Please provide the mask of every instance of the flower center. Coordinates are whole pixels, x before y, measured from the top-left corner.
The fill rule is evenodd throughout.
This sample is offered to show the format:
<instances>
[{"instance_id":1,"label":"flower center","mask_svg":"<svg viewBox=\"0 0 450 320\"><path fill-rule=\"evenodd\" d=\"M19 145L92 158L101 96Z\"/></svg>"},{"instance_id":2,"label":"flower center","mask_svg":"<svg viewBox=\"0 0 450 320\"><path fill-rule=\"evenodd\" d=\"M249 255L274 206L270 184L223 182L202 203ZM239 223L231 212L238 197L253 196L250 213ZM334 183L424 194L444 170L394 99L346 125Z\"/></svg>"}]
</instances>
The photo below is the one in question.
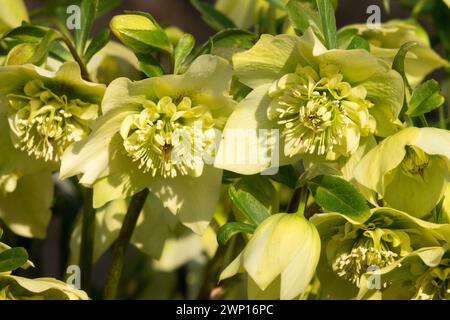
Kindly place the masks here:
<instances>
[{"instance_id":1,"label":"flower center","mask_svg":"<svg viewBox=\"0 0 450 320\"><path fill-rule=\"evenodd\" d=\"M86 136L90 131L88 123L92 120L96 119L98 115L98 105L85 102L79 99L68 99L65 95L59 96L46 87L41 80L31 80L24 86L23 93L19 94L9 94L7 97L12 111L9 116L9 123L12 134L13 143L16 148L26 152L31 156L48 161L59 161L65 149L72 143L80 140Z\"/></svg>"},{"instance_id":2,"label":"flower center","mask_svg":"<svg viewBox=\"0 0 450 320\"><path fill-rule=\"evenodd\" d=\"M404 172L409 175L414 176L418 175L423 176L425 170L428 166L430 160L428 155L424 151L417 147L409 145L405 147L406 154L401 164L401 167Z\"/></svg>"},{"instance_id":3,"label":"flower center","mask_svg":"<svg viewBox=\"0 0 450 320\"><path fill-rule=\"evenodd\" d=\"M138 114L128 116L122 124L121 133L125 150L133 160L139 163L139 168L145 172L149 172L154 176L159 173L164 177L174 177L178 174L185 175L192 173L202 168L205 155L213 158L215 151L216 133L214 128L215 121L207 108L201 105L193 106L190 98L184 97L178 102L167 96L160 99L157 103L147 100L143 105L143 110Z\"/></svg>"},{"instance_id":4,"label":"flower center","mask_svg":"<svg viewBox=\"0 0 450 320\"><path fill-rule=\"evenodd\" d=\"M346 146L350 144L346 141L350 133L355 132L362 136L374 131L374 122L368 111L373 105L366 97L367 93L364 87L360 86L352 87L349 83L345 82L337 67L333 65L328 65L320 67L320 76L313 68L298 66L295 73L288 74L272 85L269 95L272 99L268 112L268 118L272 120L276 119L278 124L282 126L282 133L285 139L287 155L292 156L296 154L303 153L326 155L328 159L332 160L343 154L347 154L349 150Z\"/></svg>"},{"instance_id":5,"label":"flower center","mask_svg":"<svg viewBox=\"0 0 450 320\"><path fill-rule=\"evenodd\" d=\"M369 272L373 268L380 269L393 263L398 258L398 254L392 251L391 246L383 240L378 241L378 243L371 237L372 232L364 232L362 236L355 242L350 252L346 252L338 255L332 265L333 271L337 273L338 276L349 281L359 287L360 285L360 279L363 274Z\"/></svg>"}]
</instances>

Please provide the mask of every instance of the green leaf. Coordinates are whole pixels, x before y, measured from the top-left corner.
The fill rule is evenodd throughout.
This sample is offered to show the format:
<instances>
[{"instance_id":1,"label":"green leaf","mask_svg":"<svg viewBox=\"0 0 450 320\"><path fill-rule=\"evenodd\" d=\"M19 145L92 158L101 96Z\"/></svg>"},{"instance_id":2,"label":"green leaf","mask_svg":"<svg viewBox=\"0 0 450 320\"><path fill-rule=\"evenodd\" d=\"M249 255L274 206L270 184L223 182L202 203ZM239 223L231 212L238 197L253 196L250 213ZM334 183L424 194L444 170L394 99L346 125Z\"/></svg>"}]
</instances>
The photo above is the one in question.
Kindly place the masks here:
<instances>
[{"instance_id":1,"label":"green leaf","mask_svg":"<svg viewBox=\"0 0 450 320\"><path fill-rule=\"evenodd\" d=\"M18 40L22 42L33 43L38 43L45 35L48 32L49 28L33 25L29 23L23 23L22 25L12 30L3 36L3 38L9 38Z\"/></svg>"},{"instance_id":2,"label":"green leaf","mask_svg":"<svg viewBox=\"0 0 450 320\"><path fill-rule=\"evenodd\" d=\"M26 263L28 259L28 255L25 249L20 247L15 247L17 248L12 248L4 251L0 253L0 272L7 272L12 271L21 267Z\"/></svg>"},{"instance_id":3,"label":"green leaf","mask_svg":"<svg viewBox=\"0 0 450 320\"><path fill-rule=\"evenodd\" d=\"M88 64L92 57L108 44L110 37L110 31L109 29L105 29L96 35L87 48L83 58L86 65L87 64Z\"/></svg>"},{"instance_id":4,"label":"green leaf","mask_svg":"<svg viewBox=\"0 0 450 320\"><path fill-rule=\"evenodd\" d=\"M147 54L137 54L137 55L139 62L140 69L149 77L153 77L160 76L164 74L164 70L157 60L155 60L151 55Z\"/></svg>"},{"instance_id":5,"label":"green leaf","mask_svg":"<svg viewBox=\"0 0 450 320\"><path fill-rule=\"evenodd\" d=\"M174 72L176 75L179 71L181 66L193 49L195 45L195 38L190 34L184 34L179 40L176 47L174 51Z\"/></svg>"},{"instance_id":6,"label":"green leaf","mask_svg":"<svg viewBox=\"0 0 450 320\"><path fill-rule=\"evenodd\" d=\"M229 194L230 198L235 206L255 225L259 225L263 221L271 215L267 208L262 205L258 200L249 193L241 190L237 190L232 184L229 188Z\"/></svg>"},{"instance_id":7,"label":"green leaf","mask_svg":"<svg viewBox=\"0 0 450 320\"><path fill-rule=\"evenodd\" d=\"M440 88L438 82L432 79L420 85L414 89L408 108L407 114L413 117L419 116L429 112L441 106L445 102L445 98L440 95Z\"/></svg>"},{"instance_id":8,"label":"green leaf","mask_svg":"<svg viewBox=\"0 0 450 320\"><path fill-rule=\"evenodd\" d=\"M280 167L278 172L276 175L270 176L271 179L278 182L283 184L293 189L296 188L297 182L299 176L298 174L292 165L286 165L288 166L284 166Z\"/></svg>"},{"instance_id":9,"label":"green leaf","mask_svg":"<svg viewBox=\"0 0 450 320\"><path fill-rule=\"evenodd\" d=\"M287 12L292 25L298 30L300 34L304 34L307 29L311 27L314 32L317 36L323 43L324 37L322 31L319 13L314 9L310 3L300 2L296 0L290 0L286 7Z\"/></svg>"},{"instance_id":10,"label":"green leaf","mask_svg":"<svg viewBox=\"0 0 450 320\"><path fill-rule=\"evenodd\" d=\"M392 68L398 72L399 72L408 88L411 89L405 73L404 61L409 50L416 46L418 43L414 41L410 41L403 44L399 49L393 61Z\"/></svg>"},{"instance_id":11,"label":"green leaf","mask_svg":"<svg viewBox=\"0 0 450 320\"><path fill-rule=\"evenodd\" d=\"M254 232L256 228L256 226L244 223L238 222L232 222L226 224L220 228L217 234L217 240L220 245L224 245L235 235L239 233L250 233L250 234Z\"/></svg>"},{"instance_id":12,"label":"green leaf","mask_svg":"<svg viewBox=\"0 0 450 320\"><path fill-rule=\"evenodd\" d=\"M325 211L341 213L358 222L365 222L369 216L370 209L362 194L349 182L339 177L326 175L320 175L307 182L308 187L313 195L315 200Z\"/></svg>"},{"instance_id":13,"label":"green leaf","mask_svg":"<svg viewBox=\"0 0 450 320\"><path fill-rule=\"evenodd\" d=\"M80 28L75 30L75 45L78 52L81 56L84 53L85 47L96 17L97 13L98 5L99 5L98 0L82 0L81 5L81 11L80 24L81 22Z\"/></svg>"},{"instance_id":14,"label":"green leaf","mask_svg":"<svg viewBox=\"0 0 450 320\"><path fill-rule=\"evenodd\" d=\"M41 65L45 60L51 47L51 43L57 39L60 38L60 34L54 30L50 28L40 42L36 47L35 52L31 58L28 62L32 64L39 65Z\"/></svg>"},{"instance_id":15,"label":"green leaf","mask_svg":"<svg viewBox=\"0 0 450 320\"><path fill-rule=\"evenodd\" d=\"M332 3L328 0L316 0L317 6L319 12L322 29L325 38L327 49L333 49L337 48L337 32L335 16L335 11Z\"/></svg>"},{"instance_id":16,"label":"green leaf","mask_svg":"<svg viewBox=\"0 0 450 320\"><path fill-rule=\"evenodd\" d=\"M226 48L247 49L251 48L254 44L257 38L257 35L249 31L240 29L229 29L220 31L214 35L205 43L198 49L189 57L189 62L191 62L200 55L212 53L215 48Z\"/></svg>"},{"instance_id":17,"label":"green leaf","mask_svg":"<svg viewBox=\"0 0 450 320\"><path fill-rule=\"evenodd\" d=\"M369 52L370 52L370 46L368 42L363 38L359 36L354 36L348 46L347 49L351 50L352 49L363 49Z\"/></svg>"},{"instance_id":18,"label":"green leaf","mask_svg":"<svg viewBox=\"0 0 450 320\"><path fill-rule=\"evenodd\" d=\"M50 56L62 62L74 60L69 50L58 41L54 41L50 46L49 51Z\"/></svg>"},{"instance_id":19,"label":"green leaf","mask_svg":"<svg viewBox=\"0 0 450 320\"><path fill-rule=\"evenodd\" d=\"M236 28L235 24L227 17L223 14L215 9L213 6L208 3L198 0L191 0L191 4L201 13L204 21L213 28L218 31L225 29L232 28Z\"/></svg>"}]
</instances>

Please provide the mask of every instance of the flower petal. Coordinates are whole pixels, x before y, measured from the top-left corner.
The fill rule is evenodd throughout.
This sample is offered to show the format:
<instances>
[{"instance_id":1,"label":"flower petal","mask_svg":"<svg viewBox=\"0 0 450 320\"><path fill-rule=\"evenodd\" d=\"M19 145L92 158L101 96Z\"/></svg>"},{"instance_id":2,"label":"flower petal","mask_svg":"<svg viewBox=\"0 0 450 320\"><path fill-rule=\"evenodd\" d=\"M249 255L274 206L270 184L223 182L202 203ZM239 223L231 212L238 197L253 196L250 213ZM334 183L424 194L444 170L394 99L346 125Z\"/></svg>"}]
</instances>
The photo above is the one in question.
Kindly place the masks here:
<instances>
[{"instance_id":1,"label":"flower petal","mask_svg":"<svg viewBox=\"0 0 450 320\"><path fill-rule=\"evenodd\" d=\"M0 193L0 217L14 233L24 237L43 239L46 235L47 231L47 227L52 215L51 208L53 201L54 188L52 177L50 171L31 175L26 175L19 179L15 192L4 195Z\"/></svg>"},{"instance_id":2,"label":"flower petal","mask_svg":"<svg viewBox=\"0 0 450 320\"><path fill-rule=\"evenodd\" d=\"M250 50L240 53L235 54L233 58L233 64L235 69L235 73L241 82L252 88L255 88L264 84L271 83L287 73L291 73L295 71L298 64L318 67L318 60L314 57L323 53L326 49L320 41L314 34L312 30L308 29L302 37L290 35L279 35L275 36L267 35L262 35L260 39Z\"/></svg>"},{"instance_id":3,"label":"flower petal","mask_svg":"<svg viewBox=\"0 0 450 320\"><path fill-rule=\"evenodd\" d=\"M198 177L184 176L180 176L170 179L164 179L160 178L154 179L148 183L149 188L163 203L164 207L168 208L173 214L177 216L180 222L198 234L204 233L212 218L220 196L220 191L222 175L222 170L213 167L205 164L202 175Z\"/></svg>"}]
</instances>

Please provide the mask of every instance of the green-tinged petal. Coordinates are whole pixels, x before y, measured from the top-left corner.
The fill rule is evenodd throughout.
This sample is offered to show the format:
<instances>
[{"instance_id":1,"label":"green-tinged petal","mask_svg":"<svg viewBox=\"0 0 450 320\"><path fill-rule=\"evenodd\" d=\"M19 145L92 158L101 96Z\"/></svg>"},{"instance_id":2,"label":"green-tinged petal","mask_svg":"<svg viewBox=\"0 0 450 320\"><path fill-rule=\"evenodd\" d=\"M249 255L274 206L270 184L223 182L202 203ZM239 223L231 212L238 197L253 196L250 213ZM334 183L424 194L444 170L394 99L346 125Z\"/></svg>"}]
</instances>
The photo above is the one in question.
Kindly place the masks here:
<instances>
[{"instance_id":1,"label":"green-tinged petal","mask_svg":"<svg viewBox=\"0 0 450 320\"><path fill-rule=\"evenodd\" d=\"M149 173L143 173L135 162L123 152L123 147L121 144L121 138L116 135L109 145L107 153L108 158L106 171L101 178L97 179L93 185L93 205L95 209L101 207L110 201L118 199L125 199L139 192L151 184L154 179Z\"/></svg>"},{"instance_id":2,"label":"green-tinged petal","mask_svg":"<svg viewBox=\"0 0 450 320\"><path fill-rule=\"evenodd\" d=\"M171 228L169 221L174 219L170 211L164 208L161 202L157 197L150 193L147 199L139 218L131 240L131 243L143 252L155 258L160 258L165 241L172 235ZM129 204L129 200L116 200L110 202L96 211L96 218L93 262L97 261L103 254L113 243L118 235ZM71 264L77 264L78 260L81 238L81 223L78 223L74 230L71 240Z\"/></svg>"},{"instance_id":3,"label":"green-tinged petal","mask_svg":"<svg viewBox=\"0 0 450 320\"><path fill-rule=\"evenodd\" d=\"M204 254L204 248L201 237L187 229L184 229L179 235L169 238L164 244L160 258L154 262L154 267L158 270L167 272L171 272L191 261L199 262L203 262L205 257Z\"/></svg>"},{"instance_id":4,"label":"green-tinged petal","mask_svg":"<svg viewBox=\"0 0 450 320\"><path fill-rule=\"evenodd\" d=\"M49 71L33 65L5 66L0 69L0 80L3 84L0 89L0 93L6 94L15 93L18 89L22 89L27 82L34 79L40 79L47 85L57 92L61 92L72 98L76 98L94 103L100 103L106 88L103 84L99 84L88 82L82 79L80 69L77 63L73 62L66 62L55 72Z\"/></svg>"},{"instance_id":5,"label":"green-tinged petal","mask_svg":"<svg viewBox=\"0 0 450 320\"><path fill-rule=\"evenodd\" d=\"M317 231L305 218L296 215L282 214L276 214L265 220L257 229L251 238L244 251L244 266L249 275L256 283L260 289L264 290L281 274L281 289L280 294L283 299L290 299L300 294L310 282L315 269L320 252L320 243ZM299 268L306 272L299 274L292 273L295 268ZM308 252L310 250L314 252Z\"/></svg>"},{"instance_id":6,"label":"green-tinged petal","mask_svg":"<svg viewBox=\"0 0 450 320\"><path fill-rule=\"evenodd\" d=\"M441 155L445 157L450 161L450 132L447 130L426 127L421 129L414 143L414 145L422 149L426 153L432 155Z\"/></svg>"},{"instance_id":7,"label":"green-tinged petal","mask_svg":"<svg viewBox=\"0 0 450 320\"><path fill-rule=\"evenodd\" d=\"M23 174L31 174L40 172L45 170L50 171L57 169L57 164L53 162L46 162L42 159L36 159L29 156L26 152L16 149L12 143L6 111L6 102L4 98L0 96L0 128L1 132L0 137L0 152L3 156L0 157L0 174L8 174L12 172L15 172Z\"/></svg>"},{"instance_id":8,"label":"green-tinged petal","mask_svg":"<svg viewBox=\"0 0 450 320\"><path fill-rule=\"evenodd\" d=\"M373 28L369 29L366 24L349 25L342 29L343 32L347 29L356 29L359 35L370 43L370 51L374 56L378 57L391 65L399 49L403 44L413 41L418 44L408 52L405 61L405 72L409 82L413 86L418 85L429 73L438 68L450 66L449 62L439 56L430 46L429 40L425 30L416 22L409 20L393 20L381 24L379 28Z\"/></svg>"},{"instance_id":9,"label":"green-tinged petal","mask_svg":"<svg viewBox=\"0 0 450 320\"><path fill-rule=\"evenodd\" d=\"M294 72L298 64L318 67L318 60L314 57L323 53L326 49L320 41L309 28L302 37L298 37L289 35L280 35L276 36L266 35L262 35L260 39L250 50L240 53L235 54L233 58L233 64L235 69L235 73L241 82L252 88L255 88L264 84L270 83L281 78L284 74Z\"/></svg>"},{"instance_id":10,"label":"green-tinged petal","mask_svg":"<svg viewBox=\"0 0 450 320\"><path fill-rule=\"evenodd\" d=\"M221 273L219 278L219 282L232 277L238 273L242 273L245 272L245 268L244 270L243 265L244 257L243 252L241 252Z\"/></svg>"},{"instance_id":11,"label":"green-tinged petal","mask_svg":"<svg viewBox=\"0 0 450 320\"><path fill-rule=\"evenodd\" d=\"M281 274L281 282L280 299L284 300L287 299L292 299L299 295L300 292L303 292L310 282L315 273L315 266L317 266L319 259L321 250L320 245L320 238L316 228L311 228L311 236L302 243L301 248L289 264L283 271Z\"/></svg>"},{"instance_id":12,"label":"green-tinged petal","mask_svg":"<svg viewBox=\"0 0 450 320\"><path fill-rule=\"evenodd\" d=\"M98 178L107 173L110 156L110 149L116 147L113 140L114 135L119 132L121 124L126 117L131 114L136 113L136 109L124 107L110 112L96 122L93 127L93 131L90 136L85 139L71 145L65 152L62 159L60 173L60 179L64 179L76 175L81 174L80 183L87 185L92 185Z\"/></svg>"},{"instance_id":13,"label":"green-tinged petal","mask_svg":"<svg viewBox=\"0 0 450 320\"><path fill-rule=\"evenodd\" d=\"M385 186L384 175L399 165L405 156L406 152L404 147L414 142L419 133L420 129L411 127L400 131L400 132L393 136L387 138L380 144L369 152L361 161L355 170L355 179L361 184L382 194Z\"/></svg>"},{"instance_id":14,"label":"green-tinged petal","mask_svg":"<svg viewBox=\"0 0 450 320\"><path fill-rule=\"evenodd\" d=\"M50 220L52 214L51 209L53 202L53 196L54 190L51 172L44 172L31 175L25 175L18 180L16 189L13 192L4 194L0 192L0 217L13 232L24 237L44 239L47 231L47 226Z\"/></svg>"},{"instance_id":15,"label":"green-tinged petal","mask_svg":"<svg viewBox=\"0 0 450 320\"><path fill-rule=\"evenodd\" d=\"M142 78L141 73L139 70L139 62L135 54L130 50L124 46L114 41L110 41L105 47L92 57L87 66L88 71L92 79L101 83L109 84L114 80L120 77L126 77L132 80L139 80Z\"/></svg>"},{"instance_id":16,"label":"green-tinged petal","mask_svg":"<svg viewBox=\"0 0 450 320\"><path fill-rule=\"evenodd\" d=\"M0 275L0 299L15 300L27 300L31 299L42 300L88 300L89 298L85 292L71 287L65 283L52 278L44 278L30 279L22 277L7 275Z\"/></svg>"},{"instance_id":17,"label":"green-tinged petal","mask_svg":"<svg viewBox=\"0 0 450 320\"><path fill-rule=\"evenodd\" d=\"M284 155L284 146L283 139L277 139L276 134L280 135L279 128L276 122L268 119L267 114L267 110L271 100L267 94L270 85L264 85L254 90L243 100L238 105L229 118L225 126L215 162L215 166L220 168L239 173L248 175L258 173L270 168L296 162L299 159L295 157L289 158ZM275 140L269 141L270 135L274 135Z\"/></svg>"},{"instance_id":18,"label":"green-tinged petal","mask_svg":"<svg viewBox=\"0 0 450 320\"><path fill-rule=\"evenodd\" d=\"M183 176L179 176L169 179L153 179L148 185L150 189L163 203L164 207L168 208L173 214L177 216L180 222L198 234L204 233L212 218L220 196L220 191L222 175L222 170L207 165L203 167L203 172L199 177Z\"/></svg>"},{"instance_id":19,"label":"green-tinged petal","mask_svg":"<svg viewBox=\"0 0 450 320\"><path fill-rule=\"evenodd\" d=\"M375 105L368 111L373 115L377 123L375 134L379 136L388 136L398 131L399 127L398 123L395 123L403 105L404 95L404 83L399 73L393 70L390 70L385 72L372 75L368 80L364 81L363 85L367 92L367 98Z\"/></svg>"},{"instance_id":20,"label":"green-tinged petal","mask_svg":"<svg viewBox=\"0 0 450 320\"><path fill-rule=\"evenodd\" d=\"M364 49L342 50L336 49L327 51L317 57L317 59L321 65L325 65L330 64L335 65L339 68L339 72L343 75L345 80L352 84L355 83L360 83L367 80L376 74L386 72L388 71L388 66L384 64L380 63L380 61Z\"/></svg>"},{"instance_id":21,"label":"green-tinged petal","mask_svg":"<svg viewBox=\"0 0 450 320\"><path fill-rule=\"evenodd\" d=\"M27 11L25 4L22 0L0 0L0 6L2 9L0 12L0 37L6 32L21 25L23 21L28 21L29 19Z\"/></svg>"},{"instance_id":22,"label":"green-tinged petal","mask_svg":"<svg viewBox=\"0 0 450 320\"><path fill-rule=\"evenodd\" d=\"M417 281L421 275L431 268L437 267L441 262L447 250L443 247L424 247L413 252L399 260L395 263L380 270L376 276L380 276L382 282L386 284L383 288L368 287L369 279L373 277L372 273L365 274L362 278L362 285L356 299L369 299L373 297L377 299L384 299L388 300L397 299L413 299L417 294L419 283ZM438 287L438 283L434 284Z\"/></svg>"},{"instance_id":23,"label":"green-tinged petal","mask_svg":"<svg viewBox=\"0 0 450 320\"><path fill-rule=\"evenodd\" d=\"M188 96L197 104L203 104L209 107L213 110L228 109L228 115L232 110L234 104L229 94L232 70L230 64L224 59L210 55L202 55L193 62L185 73L181 75L167 75L147 79L135 82L132 82L123 78L113 81L106 91L102 106L103 113L106 113L112 109L129 104L141 104L145 98L151 100L158 100L166 96L173 97L184 96Z\"/></svg>"},{"instance_id":24,"label":"green-tinged petal","mask_svg":"<svg viewBox=\"0 0 450 320\"><path fill-rule=\"evenodd\" d=\"M442 197L445 191L448 181L447 166L444 160L438 157L432 157L427 167L424 171L422 177L413 177L404 174L401 168L397 168L390 173L384 178L390 181L385 187L384 192L384 199L389 206L409 213L420 218L425 216L435 207Z\"/></svg>"}]
</instances>

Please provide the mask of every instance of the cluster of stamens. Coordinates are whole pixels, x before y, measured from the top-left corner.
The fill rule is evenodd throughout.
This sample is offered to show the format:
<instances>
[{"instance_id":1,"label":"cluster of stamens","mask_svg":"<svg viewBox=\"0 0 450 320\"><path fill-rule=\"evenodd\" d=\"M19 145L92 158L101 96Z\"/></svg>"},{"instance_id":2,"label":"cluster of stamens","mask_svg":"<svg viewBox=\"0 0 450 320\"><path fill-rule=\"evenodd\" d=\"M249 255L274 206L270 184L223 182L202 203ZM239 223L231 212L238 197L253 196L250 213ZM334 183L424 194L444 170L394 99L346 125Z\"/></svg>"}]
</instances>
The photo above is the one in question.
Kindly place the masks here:
<instances>
[{"instance_id":1,"label":"cluster of stamens","mask_svg":"<svg viewBox=\"0 0 450 320\"><path fill-rule=\"evenodd\" d=\"M89 122L97 118L99 105L86 102L79 99L71 99L64 95L59 96L51 90L40 80L32 80L25 84L22 92L15 94L10 94L7 96L10 107L10 114L8 118L13 142L15 147L38 159L42 159L46 161L59 161L66 148L72 143L80 140L86 136L90 131Z\"/></svg>"},{"instance_id":2,"label":"cluster of stamens","mask_svg":"<svg viewBox=\"0 0 450 320\"><path fill-rule=\"evenodd\" d=\"M424 151L417 147L409 145L405 147L406 154L401 164L401 170L408 175L415 176L419 176L423 177L425 169L428 167L430 159L428 155Z\"/></svg>"},{"instance_id":3,"label":"cluster of stamens","mask_svg":"<svg viewBox=\"0 0 450 320\"><path fill-rule=\"evenodd\" d=\"M372 238L361 235L361 238L357 240L350 251L341 254L337 256L332 265L333 271L340 277L349 281L359 287L361 276L368 272L385 267L393 263L398 259L399 255L391 250L390 246L382 240L376 245Z\"/></svg>"},{"instance_id":4,"label":"cluster of stamens","mask_svg":"<svg viewBox=\"0 0 450 320\"><path fill-rule=\"evenodd\" d=\"M207 108L201 105L193 106L190 98L186 97L175 99L165 96L157 102L146 100L140 113L128 116L122 124L121 133L125 150L132 160L138 162L140 169L153 175L159 174L165 177L174 177L178 174L182 175L193 174L202 168L205 156L214 157L217 139L214 120Z\"/></svg>"},{"instance_id":5,"label":"cluster of stamens","mask_svg":"<svg viewBox=\"0 0 450 320\"><path fill-rule=\"evenodd\" d=\"M298 67L295 73L288 74L272 85L269 95L272 99L268 112L268 118L276 120L283 129L282 133L285 139L287 155L291 156L302 153L325 155L330 159L334 159L347 151L337 150L345 145L346 130L354 128L362 136L374 130L373 121L367 110L374 105L366 99L367 91L361 86L352 88L350 84L344 81L336 66L328 65L321 68L320 75L310 67Z\"/></svg>"}]
</instances>

